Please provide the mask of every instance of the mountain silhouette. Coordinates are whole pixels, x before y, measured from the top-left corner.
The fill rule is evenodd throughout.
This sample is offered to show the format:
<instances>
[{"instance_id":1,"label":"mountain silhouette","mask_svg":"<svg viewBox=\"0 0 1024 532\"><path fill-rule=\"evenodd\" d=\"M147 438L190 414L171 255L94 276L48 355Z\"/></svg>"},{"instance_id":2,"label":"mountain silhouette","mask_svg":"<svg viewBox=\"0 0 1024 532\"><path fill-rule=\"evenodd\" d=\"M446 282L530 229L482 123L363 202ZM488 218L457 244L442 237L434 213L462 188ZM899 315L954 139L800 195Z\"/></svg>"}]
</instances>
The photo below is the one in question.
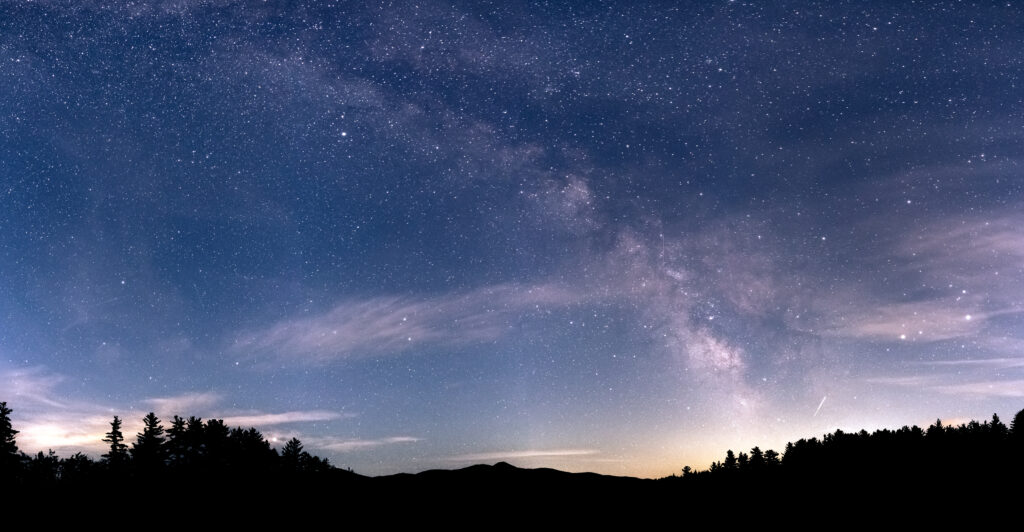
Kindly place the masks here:
<instances>
[{"instance_id":1,"label":"mountain silhouette","mask_svg":"<svg viewBox=\"0 0 1024 532\"><path fill-rule=\"evenodd\" d=\"M51 451L30 456L19 450L6 403L0 403L0 487L10 508L56 500L84 506L110 504L141 511L152 501L171 504L209 503L198 512L249 508L273 494L271 505L258 505L261 511L274 513L297 508L334 508L342 500L347 508L358 510L389 508L379 519L390 519L391 510L433 516L445 511L452 517L481 514L500 515L512 509L590 519L631 512L650 516L681 506L706 512L722 512L732 520L798 507L815 514L847 511L855 507L907 515L925 515L938 508L1013 507L1023 493L1019 479L1024 469L1024 410L1007 426L995 415L989 420L948 427L939 420L925 430L918 427L835 433L789 443L781 454L773 450L727 451L724 459L701 471L686 466L681 474L653 480L545 468L527 469L503 462L371 477L338 467L303 450L301 442L292 438L279 453L256 429L227 428L221 421L174 417L167 431L151 412L129 453L116 416L104 440L111 448L99 462L80 453L62 459Z\"/></svg>"}]
</instances>

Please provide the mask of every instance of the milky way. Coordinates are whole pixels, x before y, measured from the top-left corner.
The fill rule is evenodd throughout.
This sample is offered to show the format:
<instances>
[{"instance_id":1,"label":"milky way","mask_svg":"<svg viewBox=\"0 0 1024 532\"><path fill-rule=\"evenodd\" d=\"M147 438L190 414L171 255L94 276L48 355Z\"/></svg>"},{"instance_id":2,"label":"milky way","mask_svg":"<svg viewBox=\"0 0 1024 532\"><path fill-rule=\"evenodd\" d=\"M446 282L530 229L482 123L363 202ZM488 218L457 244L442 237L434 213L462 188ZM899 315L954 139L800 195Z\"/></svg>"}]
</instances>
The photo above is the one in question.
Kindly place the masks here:
<instances>
[{"instance_id":1,"label":"milky way","mask_svg":"<svg viewBox=\"0 0 1024 532\"><path fill-rule=\"evenodd\" d=\"M767 448L822 433L1011 415L1024 406L1024 175L1024 9L1016 3L708 2L458 2L318 3L183 1L121 3L0 1L0 399L11 407L22 450L102 453L101 436L116 413L133 435L145 413L195 415L258 428L275 442L298 436L309 451L366 475L459 466L481 460L645 476L669 475L687 464L700 468L732 449Z\"/></svg>"}]
</instances>

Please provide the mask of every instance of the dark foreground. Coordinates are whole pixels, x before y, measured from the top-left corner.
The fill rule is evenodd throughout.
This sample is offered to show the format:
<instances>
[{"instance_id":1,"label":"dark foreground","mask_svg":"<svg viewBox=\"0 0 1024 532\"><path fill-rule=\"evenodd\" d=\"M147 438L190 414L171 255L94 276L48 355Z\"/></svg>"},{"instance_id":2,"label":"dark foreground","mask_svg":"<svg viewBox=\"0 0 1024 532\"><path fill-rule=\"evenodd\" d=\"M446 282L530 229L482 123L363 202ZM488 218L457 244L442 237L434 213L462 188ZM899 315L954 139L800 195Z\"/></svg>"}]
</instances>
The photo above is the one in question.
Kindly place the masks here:
<instances>
[{"instance_id":1,"label":"dark foreground","mask_svg":"<svg viewBox=\"0 0 1024 532\"><path fill-rule=\"evenodd\" d=\"M294 438L279 453L254 429L229 429L220 421L176 418L166 433L152 413L130 450L123 442L116 416L106 439L111 449L99 462L82 455L61 458L41 453L30 457L18 451L5 403L0 403L0 459L0 513L79 524L110 519L110 524L156 522L199 529L242 521L268 526L280 523L340 526L350 524L447 523L489 528L504 523L558 518L560 523L713 523L805 522L826 517L826 523L868 527L880 524L935 522L974 524L1000 522L1024 506L1024 410L1007 427L997 418L948 428L938 421L926 429L915 427L832 434L788 443L783 453L753 448L749 453L728 451L723 460L700 472L685 468L680 476L645 479L516 467L506 463L369 478L337 467L304 451Z\"/></svg>"},{"instance_id":2,"label":"dark foreground","mask_svg":"<svg viewBox=\"0 0 1024 532\"><path fill-rule=\"evenodd\" d=\"M340 526L359 523L375 526L428 523L489 528L498 523L525 525L539 522L567 524L637 523L658 524L689 522L697 527L723 521L736 525L768 522L816 524L819 519L856 525L937 523L970 518L975 524L999 522L999 515L1019 510L1024 492L1019 461L998 469L983 469L984 458L978 457L979 467L954 468L948 463L935 463L933 471L813 471L762 476L644 479L568 473L550 469L521 469L505 463L382 477L366 477L342 470L316 475L279 475L268 478L230 479L195 478L161 482L138 480L128 487L109 483L29 489L5 495L6 513L60 511L50 518L94 521L111 510L119 523L142 522L166 511L177 511L184 520L208 525L286 520L294 527L321 526L324 518Z\"/></svg>"}]
</instances>

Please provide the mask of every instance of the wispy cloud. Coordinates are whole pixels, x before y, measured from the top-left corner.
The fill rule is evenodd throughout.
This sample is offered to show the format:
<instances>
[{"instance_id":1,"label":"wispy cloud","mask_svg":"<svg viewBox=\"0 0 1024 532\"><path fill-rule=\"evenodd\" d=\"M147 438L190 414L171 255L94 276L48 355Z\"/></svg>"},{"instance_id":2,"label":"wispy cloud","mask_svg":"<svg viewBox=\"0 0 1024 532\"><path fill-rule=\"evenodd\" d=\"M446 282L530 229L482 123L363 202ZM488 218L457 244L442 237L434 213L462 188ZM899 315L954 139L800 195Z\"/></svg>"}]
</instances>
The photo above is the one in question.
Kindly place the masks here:
<instances>
[{"instance_id":1,"label":"wispy cloud","mask_svg":"<svg viewBox=\"0 0 1024 532\"><path fill-rule=\"evenodd\" d=\"M143 402L151 407L155 413L165 417L169 417L173 415L193 415L197 413L204 413L214 406L222 399L222 395L212 392L201 392L197 393L189 393L176 396L155 398L147 399Z\"/></svg>"},{"instance_id":2,"label":"wispy cloud","mask_svg":"<svg viewBox=\"0 0 1024 532\"><path fill-rule=\"evenodd\" d=\"M211 392L196 392L167 397L145 399L143 403L151 406L156 413L165 418L175 415L195 415L202 417L222 419L228 426L261 427L292 423L327 421L355 417L355 414L323 410L293 411L278 413L251 412L241 413L230 413L216 408L223 398L222 394Z\"/></svg>"},{"instance_id":3,"label":"wispy cloud","mask_svg":"<svg viewBox=\"0 0 1024 532\"><path fill-rule=\"evenodd\" d=\"M967 382L949 383L950 376L906 376L902 377L885 377L865 379L870 383L912 388L917 390L935 392L949 395L964 396L993 397L1024 397L1024 380L1019 379L997 380L974 380Z\"/></svg>"},{"instance_id":4,"label":"wispy cloud","mask_svg":"<svg viewBox=\"0 0 1024 532\"><path fill-rule=\"evenodd\" d=\"M329 411L316 410L312 411L294 411L275 414L259 414L226 416L222 418L226 425L246 427L251 426L258 427L292 423L328 421L354 417L354 414L346 414Z\"/></svg>"},{"instance_id":5,"label":"wispy cloud","mask_svg":"<svg viewBox=\"0 0 1024 532\"><path fill-rule=\"evenodd\" d=\"M824 335L888 341L939 341L972 336L980 330L985 320L995 314L979 311L978 306L967 302L960 303L953 298L943 298L911 303L883 303L873 306L866 302L860 302L856 308L850 308L848 313L832 313L816 331Z\"/></svg>"},{"instance_id":6,"label":"wispy cloud","mask_svg":"<svg viewBox=\"0 0 1024 532\"><path fill-rule=\"evenodd\" d=\"M1006 369L1020 367L1024 367L1024 357L1016 358L999 358L977 359L967 359L928 361L918 362L915 364L931 366L955 366L982 367Z\"/></svg>"},{"instance_id":7,"label":"wispy cloud","mask_svg":"<svg viewBox=\"0 0 1024 532\"><path fill-rule=\"evenodd\" d=\"M375 439L353 439L326 437L309 437L302 439L304 444L312 448L317 448L337 452L350 452L376 448L382 446L407 443L415 443L421 441L421 438L410 436L395 436Z\"/></svg>"},{"instance_id":8,"label":"wispy cloud","mask_svg":"<svg viewBox=\"0 0 1024 532\"><path fill-rule=\"evenodd\" d=\"M64 378L59 375L47 372L42 366L22 369L12 369L0 371L0 397L4 397L6 401L17 401L34 405L41 405L51 407L61 408L65 406L64 402L54 397L54 389Z\"/></svg>"},{"instance_id":9,"label":"wispy cloud","mask_svg":"<svg viewBox=\"0 0 1024 532\"><path fill-rule=\"evenodd\" d=\"M1024 352L1024 338L1017 338L1000 335L988 335L974 340L980 345L994 354L1007 355L1007 358L1016 358Z\"/></svg>"},{"instance_id":10,"label":"wispy cloud","mask_svg":"<svg viewBox=\"0 0 1024 532\"><path fill-rule=\"evenodd\" d=\"M940 385L929 387L931 389L945 394L971 396L1024 397L1024 380L1001 380L997 381L982 381L948 385Z\"/></svg>"},{"instance_id":11,"label":"wispy cloud","mask_svg":"<svg viewBox=\"0 0 1024 532\"><path fill-rule=\"evenodd\" d=\"M17 444L22 451L33 453L40 450L53 449L58 452L66 450L100 453L103 448L102 437L109 427L108 409L100 404L79 400L66 400L61 397L59 385L67 381L66 377L42 367L27 368L0 368L0 395L12 410L13 423L18 431ZM126 425L125 434L131 433Z\"/></svg>"},{"instance_id":12,"label":"wispy cloud","mask_svg":"<svg viewBox=\"0 0 1024 532\"><path fill-rule=\"evenodd\" d=\"M109 431L112 417L101 413L96 409L51 412L40 414L29 414L18 419L18 433L17 442L21 450L28 452L50 449L60 452L67 451L83 451L97 455L105 451L106 444L102 442L105 433ZM127 435L132 435L134 430L127 425L122 430Z\"/></svg>"},{"instance_id":13,"label":"wispy cloud","mask_svg":"<svg viewBox=\"0 0 1024 532\"><path fill-rule=\"evenodd\" d=\"M12 423L19 432L15 440L21 451L32 453L40 450L53 449L59 451L69 446L77 448L100 448L105 426L102 406L81 401L67 400L61 397L60 385L68 380L65 376L52 372L41 366L27 368L0 367L0 399L4 400L12 410Z\"/></svg>"},{"instance_id":14,"label":"wispy cloud","mask_svg":"<svg viewBox=\"0 0 1024 532\"><path fill-rule=\"evenodd\" d=\"M1019 302L1024 294L1020 265L1024 255L1024 236L1018 229L1024 221L1018 213L995 212L983 218L941 219L920 222L899 232L884 231L895 222L886 216L860 223L859 231L884 235L865 253L852 259L864 261L861 265L879 271L877 277L861 279L855 282L829 282L829 290L815 295L801 314L803 318L786 320L793 329L823 336L873 341L901 341L934 342L968 338L992 344L984 331L998 318L1024 311ZM897 291L890 289L896 282L907 287ZM815 282L813 277L804 284Z\"/></svg>"},{"instance_id":15,"label":"wispy cloud","mask_svg":"<svg viewBox=\"0 0 1024 532\"><path fill-rule=\"evenodd\" d=\"M598 454L600 451L593 449L531 449L527 450L505 451L475 453L458 455L447 458L450 461L471 462L513 459L543 458L556 457L590 456Z\"/></svg>"},{"instance_id":16,"label":"wispy cloud","mask_svg":"<svg viewBox=\"0 0 1024 532\"><path fill-rule=\"evenodd\" d=\"M915 376L880 377L875 377L864 379L867 383L907 387L924 388L929 387L935 383L935 377L913 375Z\"/></svg>"},{"instance_id":17,"label":"wispy cloud","mask_svg":"<svg viewBox=\"0 0 1024 532\"><path fill-rule=\"evenodd\" d=\"M415 348L460 346L494 340L506 333L514 315L536 308L566 305L580 299L579 295L555 285L497 285L466 293L448 294L423 299L383 297L343 302L324 314L312 317L285 319L266 328L239 335L233 346L235 351L322 363L337 359L395 354Z\"/></svg>"},{"instance_id":18,"label":"wispy cloud","mask_svg":"<svg viewBox=\"0 0 1024 532\"><path fill-rule=\"evenodd\" d=\"M55 424L34 424L21 431L18 441L22 450L29 450L29 453L43 449L54 450L72 447L95 451L101 446L100 442L104 434L102 425L95 426L93 430L69 430L63 426Z\"/></svg>"},{"instance_id":19,"label":"wispy cloud","mask_svg":"<svg viewBox=\"0 0 1024 532\"><path fill-rule=\"evenodd\" d=\"M114 415L119 415L124 421L122 431L129 438L141 429L142 413L133 409L115 409L103 404L79 400L67 401L57 399L59 384L68 380L64 376L41 367L25 369L0 369L0 394L13 410L12 416L19 432L17 440L20 449L29 452L51 449L61 453L81 451L97 455L105 451L106 446L102 441ZM322 410L294 411L279 413L251 412L230 414L216 408L223 399L223 394L215 392L195 392L172 396L142 399L140 403L155 412L165 420L174 414L223 419L228 426L265 427L287 424L337 420L354 417L354 414Z\"/></svg>"},{"instance_id":20,"label":"wispy cloud","mask_svg":"<svg viewBox=\"0 0 1024 532\"><path fill-rule=\"evenodd\" d=\"M1005 282L1020 276L1015 267L1024 259L1024 236L1019 229L1024 221L1024 216L1014 213L998 213L984 218L940 222L932 225L920 235L905 239L896 250L907 261L907 268L919 268L925 273L935 272L954 280L955 284L989 286L1002 278Z\"/></svg>"}]
</instances>

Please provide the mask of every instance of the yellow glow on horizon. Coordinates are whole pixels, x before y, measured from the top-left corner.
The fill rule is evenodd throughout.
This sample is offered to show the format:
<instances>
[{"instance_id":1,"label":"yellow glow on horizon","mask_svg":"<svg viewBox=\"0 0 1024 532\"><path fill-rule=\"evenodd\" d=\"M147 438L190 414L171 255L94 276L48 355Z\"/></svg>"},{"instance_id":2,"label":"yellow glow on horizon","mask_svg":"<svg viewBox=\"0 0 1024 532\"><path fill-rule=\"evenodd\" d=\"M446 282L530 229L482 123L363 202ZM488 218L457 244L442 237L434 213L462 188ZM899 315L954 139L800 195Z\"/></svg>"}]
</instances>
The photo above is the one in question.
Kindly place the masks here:
<instances>
[{"instance_id":1,"label":"yellow glow on horizon","mask_svg":"<svg viewBox=\"0 0 1024 532\"><path fill-rule=\"evenodd\" d=\"M103 432L90 432L70 430L57 424L45 423L24 427L17 436L19 447L26 449L53 449L69 447L79 447L96 448L102 446Z\"/></svg>"}]
</instances>

